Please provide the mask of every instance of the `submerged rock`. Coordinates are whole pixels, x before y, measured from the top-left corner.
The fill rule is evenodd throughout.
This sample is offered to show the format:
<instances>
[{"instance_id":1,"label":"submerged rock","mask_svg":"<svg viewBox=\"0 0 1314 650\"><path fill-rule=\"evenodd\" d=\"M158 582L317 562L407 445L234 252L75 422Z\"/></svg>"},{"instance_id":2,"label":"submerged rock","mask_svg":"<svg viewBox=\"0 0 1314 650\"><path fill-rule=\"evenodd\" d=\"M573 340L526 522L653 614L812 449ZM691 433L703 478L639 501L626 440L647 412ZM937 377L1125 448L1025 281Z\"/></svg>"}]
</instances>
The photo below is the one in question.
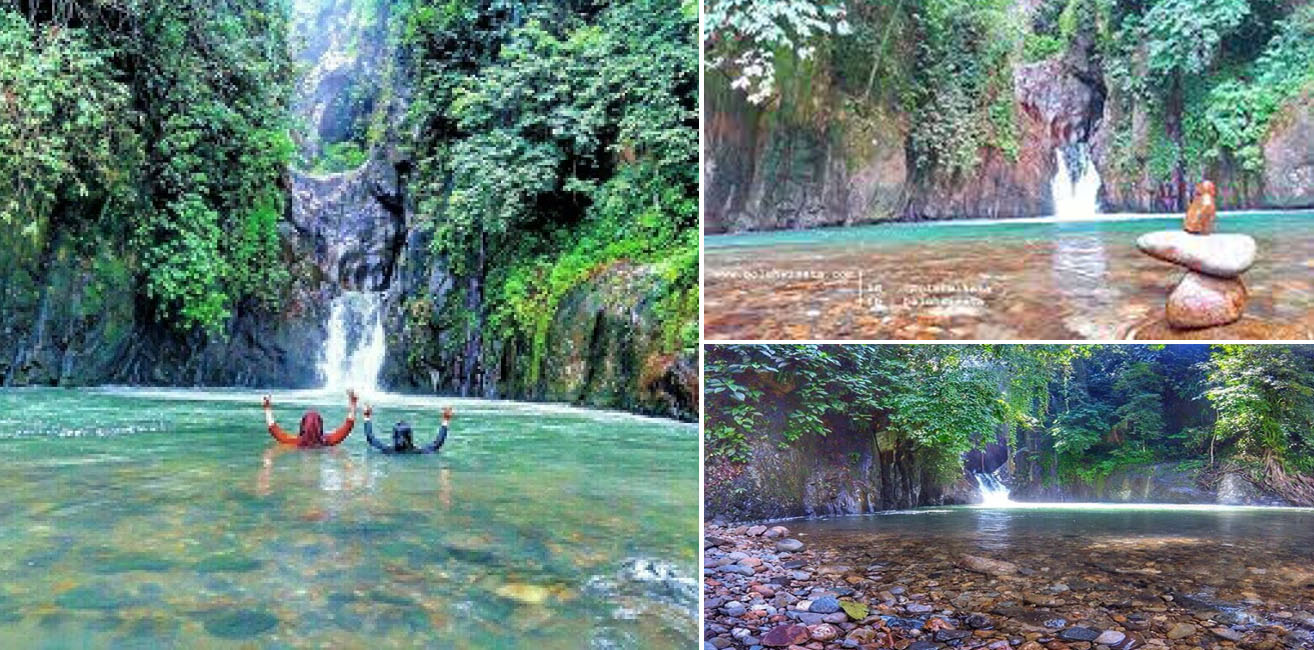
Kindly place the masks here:
<instances>
[{"instance_id":1,"label":"submerged rock","mask_svg":"<svg viewBox=\"0 0 1314 650\"><path fill-rule=\"evenodd\" d=\"M1018 572L1018 568L1015 564L1005 561L969 555L963 555L958 562L958 567L968 570L989 575L1010 575Z\"/></svg>"},{"instance_id":2,"label":"submerged rock","mask_svg":"<svg viewBox=\"0 0 1314 650\"><path fill-rule=\"evenodd\" d=\"M262 561L232 553L213 555L201 560L194 566L194 570L200 573L241 572L249 572L259 570L263 565Z\"/></svg>"},{"instance_id":3,"label":"submerged rock","mask_svg":"<svg viewBox=\"0 0 1314 650\"><path fill-rule=\"evenodd\" d=\"M216 637L228 639L248 639L257 637L276 628L279 622L278 618L266 612L250 609L240 609L236 610L220 612L207 617L204 625L207 632Z\"/></svg>"}]
</instances>

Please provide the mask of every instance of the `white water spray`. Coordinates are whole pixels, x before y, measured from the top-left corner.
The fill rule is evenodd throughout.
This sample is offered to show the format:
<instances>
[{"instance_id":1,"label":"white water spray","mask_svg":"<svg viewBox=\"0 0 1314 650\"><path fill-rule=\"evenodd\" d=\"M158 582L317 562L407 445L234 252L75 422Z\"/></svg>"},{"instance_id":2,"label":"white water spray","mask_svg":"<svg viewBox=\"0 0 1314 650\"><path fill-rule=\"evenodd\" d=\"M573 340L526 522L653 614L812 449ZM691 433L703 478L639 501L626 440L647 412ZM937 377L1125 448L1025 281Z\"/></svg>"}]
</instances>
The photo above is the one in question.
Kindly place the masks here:
<instances>
[{"instance_id":1,"label":"white water spray","mask_svg":"<svg viewBox=\"0 0 1314 650\"><path fill-rule=\"evenodd\" d=\"M998 507L1011 505L1015 502L1010 499L1009 489L993 474L983 473L975 473L974 477L982 498L982 505L989 507Z\"/></svg>"},{"instance_id":2,"label":"white water spray","mask_svg":"<svg viewBox=\"0 0 1314 650\"><path fill-rule=\"evenodd\" d=\"M1051 190L1055 208L1055 216L1060 219L1072 219L1091 218L1099 214L1098 193L1101 186L1101 180L1085 144L1076 144L1069 147L1058 147L1055 151L1057 170L1051 182ZM1070 168L1069 158L1073 164Z\"/></svg>"},{"instance_id":3,"label":"white water spray","mask_svg":"<svg viewBox=\"0 0 1314 650\"><path fill-rule=\"evenodd\" d=\"M325 389L340 390L351 388L363 393L377 392L377 378L385 357L386 347L382 321L382 293L345 292L333 300L321 368Z\"/></svg>"}]
</instances>

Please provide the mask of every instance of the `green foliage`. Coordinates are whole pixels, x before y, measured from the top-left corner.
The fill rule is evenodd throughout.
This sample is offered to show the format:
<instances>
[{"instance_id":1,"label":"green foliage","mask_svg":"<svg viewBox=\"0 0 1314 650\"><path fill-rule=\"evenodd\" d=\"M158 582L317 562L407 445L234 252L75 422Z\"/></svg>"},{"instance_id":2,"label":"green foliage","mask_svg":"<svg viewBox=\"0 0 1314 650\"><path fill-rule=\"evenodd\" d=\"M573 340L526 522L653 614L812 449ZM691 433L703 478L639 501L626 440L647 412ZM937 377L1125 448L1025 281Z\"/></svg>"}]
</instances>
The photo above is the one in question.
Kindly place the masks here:
<instances>
[{"instance_id":1,"label":"green foliage","mask_svg":"<svg viewBox=\"0 0 1314 650\"><path fill-rule=\"evenodd\" d=\"M1148 52L1148 71L1158 79L1166 81L1175 76L1199 74L1209 69L1219 52L1223 40L1239 28L1251 12L1250 0L1156 0L1144 15L1141 24Z\"/></svg>"},{"instance_id":2,"label":"green foliage","mask_svg":"<svg viewBox=\"0 0 1314 650\"><path fill-rule=\"evenodd\" d=\"M844 1L816 0L709 0L703 3L705 10L703 41L707 52L706 66L721 70L732 77L731 86L746 93L750 103L762 104L776 92L776 56L782 53L805 61L815 55L818 41L828 35L845 35L853 31L846 17L847 11Z\"/></svg>"},{"instance_id":3,"label":"green foliage","mask_svg":"<svg viewBox=\"0 0 1314 650\"><path fill-rule=\"evenodd\" d=\"M783 447L826 436L833 430L870 431L878 448L903 457L914 455L942 478L961 472L961 454L993 440L989 435L1003 426L1031 426L1045 410L1047 379L1056 368L1070 363L1080 349L1043 346L861 346L776 345L772 346L716 346L708 349L705 368L707 428L707 457L745 462L753 439L773 439Z\"/></svg>"},{"instance_id":4,"label":"green foliage","mask_svg":"<svg viewBox=\"0 0 1314 650\"><path fill-rule=\"evenodd\" d=\"M1068 44L1062 37L1055 35L1029 33L1025 35L1023 43L1024 60L1028 62L1036 62L1052 58L1062 53Z\"/></svg>"},{"instance_id":5,"label":"green foliage","mask_svg":"<svg viewBox=\"0 0 1314 650\"><path fill-rule=\"evenodd\" d=\"M403 39L422 63L409 119L423 135L414 143L419 212L434 225L433 252L445 259L456 274L484 279L489 313L472 313L468 293L455 292L435 307L437 320L473 329L486 317L492 339L525 339L531 347L530 381L536 381L548 330L559 304L570 291L617 264L644 265L659 277L661 288L657 309L668 344L674 348L697 340L689 325L697 314L697 238L696 21L674 0L632 0L568 9L557 3L529 2L513 13L497 11L498 3L412 3L403 15Z\"/></svg>"},{"instance_id":6,"label":"green foliage","mask_svg":"<svg viewBox=\"0 0 1314 650\"><path fill-rule=\"evenodd\" d=\"M938 346L718 345L707 348L705 373L706 451L709 460L748 462L759 443L825 449L816 442L839 432L851 437L869 435L876 450L895 458L911 459L950 482L961 474L964 454L996 441L1001 428L1012 428L1021 434L1011 443L1014 462L1052 466L1056 474L1096 484L1118 469L1168 461L1196 468L1236 460L1259 467L1274 459L1291 471L1314 472L1314 351L1302 346L1223 345L1123 346L942 345Z\"/></svg>"},{"instance_id":7,"label":"green foliage","mask_svg":"<svg viewBox=\"0 0 1314 650\"><path fill-rule=\"evenodd\" d=\"M914 115L910 146L914 161L922 169L937 169L949 174L972 171L981 162L982 148L1003 143L1016 148L1016 135L1011 113L1013 91L1010 61L1022 38L1022 29L1016 22L1012 3L1005 0L928 0L914 9L918 27L915 74L917 82L906 106Z\"/></svg>"},{"instance_id":8,"label":"green foliage","mask_svg":"<svg viewBox=\"0 0 1314 650\"><path fill-rule=\"evenodd\" d=\"M368 160L368 151L359 143L352 141L332 143L324 145L323 155L313 163L313 171L320 174L344 172L359 168Z\"/></svg>"},{"instance_id":9,"label":"green foliage","mask_svg":"<svg viewBox=\"0 0 1314 650\"><path fill-rule=\"evenodd\" d=\"M1229 68L1209 77L1203 91L1184 117L1187 138L1200 152L1192 161L1198 166L1214 162L1228 155L1236 157L1247 171L1261 172L1263 167L1262 145L1273 117L1284 103L1314 83L1314 6L1305 6L1277 25L1277 32L1259 56L1249 64Z\"/></svg>"},{"instance_id":10,"label":"green foliage","mask_svg":"<svg viewBox=\"0 0 1314 650\"><path fill-rule=\"evenodd\" d=\"M1314 354L1301 346L1220 345L1210 360L1207 397L1218 413L1213 432L1214 443L1233 448L1240 457L1250 460L1265 460L1272 457L1288 468L1306 472L1314 470L1314 401Z\"/></svg>"},{"instance_id":11,"label":"green foliage","mask_svg":"<svg viewBox=\"0 0 1314 650\"><path fill-rule=\"evenodd\" d=\"M0 110L8 118L0 121L0 223L23 225L22 233L51 243L59 237L124 252L158 322L181 331L220 329L236 304L248 298L274 300L287 275L277 265L276 223L283 203L280 181L292 151L286 105L292 71L286 48L286 6L274 0L239 0L216 8L199 0L168 3L83 3L58 19L26 17L8 7L0 9Z\"/></svg>"},{"instance_id":12,"label":"green foliage","mask_svg":"<svg viewBox=\"0 0 1314 650\"><path fill-rule=\"evenodd\" d=\"M120 79L112 63L113 51L98 45L86 31L29 24L19 13L0 7L0 224L34 240L49 234L49 228L82 228L96 222L102 209L118 212L129 199L133 160L139 155L139 136L130 127L130 90ZM83 211L73 208L77 203L96 207Z\"/></svg>"}]
</instances>

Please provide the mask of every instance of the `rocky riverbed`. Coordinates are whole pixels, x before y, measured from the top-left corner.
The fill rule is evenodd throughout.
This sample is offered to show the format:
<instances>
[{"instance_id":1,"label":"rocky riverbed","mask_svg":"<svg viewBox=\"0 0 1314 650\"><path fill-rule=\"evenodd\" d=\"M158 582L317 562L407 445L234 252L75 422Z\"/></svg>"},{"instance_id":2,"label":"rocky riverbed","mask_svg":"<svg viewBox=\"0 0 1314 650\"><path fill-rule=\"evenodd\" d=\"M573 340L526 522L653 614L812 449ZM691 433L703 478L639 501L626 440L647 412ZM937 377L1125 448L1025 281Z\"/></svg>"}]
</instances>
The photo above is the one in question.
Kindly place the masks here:
<instances>
[{"instance_id":1,"label":"rocky riverbed","mask_svg":"<svg viewBox=\"0 0 1314 650\"><path fill-rule=\"evenodd\" d=\"M705 527L704 576L704 650L728 648L849 648L1035 650L1121 650L1135 648L1184 650L1314 648L1314 568L1283 548L1266 555L1239 544L1217 543L1183 534L1094 538L1058 530L1037 537L1028 548L983 548L959 538L841 532L818 536L797 533L782 525L728 525L714 521Z\"/></svg>"}]
</instances>

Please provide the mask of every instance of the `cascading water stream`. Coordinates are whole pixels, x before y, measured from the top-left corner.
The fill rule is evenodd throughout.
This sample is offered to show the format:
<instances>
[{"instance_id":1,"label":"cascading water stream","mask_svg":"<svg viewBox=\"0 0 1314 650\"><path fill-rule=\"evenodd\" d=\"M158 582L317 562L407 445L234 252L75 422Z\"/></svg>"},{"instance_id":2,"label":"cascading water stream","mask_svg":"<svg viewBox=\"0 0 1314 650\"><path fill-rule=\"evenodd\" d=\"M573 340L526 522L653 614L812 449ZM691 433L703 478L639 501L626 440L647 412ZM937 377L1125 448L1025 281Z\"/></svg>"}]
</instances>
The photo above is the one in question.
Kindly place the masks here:
<instances>
[{"instance_id":1,"label":"cascading water stream","mask_svg":"<svg viewBox=\"0 0 1314 650\"><path fill-rule=\"evenodd\" d=\"M1010 498L1010 491L994 474L982 473L973 474L982 499L981 505L989 507L999 507L1015 504Z\"/></svg>"},{"instance_id":2,"label":"cascading water stream","mask_svg":"<svg viewBox=\"0 0 1314 650\"><path fill-rule=\"evenodd\" d=\"M1090 158L1088 147L1082 143L1058 147L1055 151L1057 170L1051 182L1051 189L1056 217L1060 219L1073 219L1090 218L1099 214L1098 195L1101 185L1099 174Z\"/></svg>"},{"instance_id":3,"label":"cascading water stream","mask_svg":"<svg viewBox=\"0 0 1314 650\"><path fill-rule=\"evenodd\" d=\"M377 392L377 380L386 352L386 344L382 321L382 293L345 292L332 302L321 368L325 390L342 390L351 388L364 393Z\"/></svg>"}]
</instances>

